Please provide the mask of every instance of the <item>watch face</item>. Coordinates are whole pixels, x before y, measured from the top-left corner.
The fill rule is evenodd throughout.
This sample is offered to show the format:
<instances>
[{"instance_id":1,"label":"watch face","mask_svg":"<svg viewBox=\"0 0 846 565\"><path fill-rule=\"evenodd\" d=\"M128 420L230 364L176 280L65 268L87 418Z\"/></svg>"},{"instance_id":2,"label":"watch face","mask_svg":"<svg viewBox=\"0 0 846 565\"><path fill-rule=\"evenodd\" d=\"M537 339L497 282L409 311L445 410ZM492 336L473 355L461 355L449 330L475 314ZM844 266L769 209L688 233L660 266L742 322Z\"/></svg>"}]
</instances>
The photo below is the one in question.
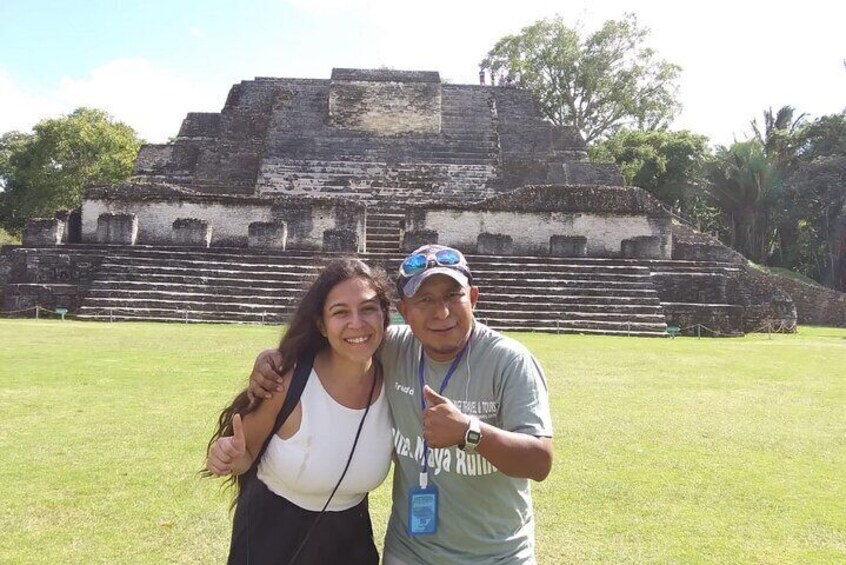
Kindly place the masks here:
<instances>
[{"instance_id":1,"label":"watch face","mask_svg":"<svg viewBox=\"0 0 846 565\"><path fill-rule=\"evenodd\" d=\"M479 443L481 436L480 432L473 431L469 431L467 432L467 436L466 438L467 442L475 444Z\"/></svg>"}]
</instances>

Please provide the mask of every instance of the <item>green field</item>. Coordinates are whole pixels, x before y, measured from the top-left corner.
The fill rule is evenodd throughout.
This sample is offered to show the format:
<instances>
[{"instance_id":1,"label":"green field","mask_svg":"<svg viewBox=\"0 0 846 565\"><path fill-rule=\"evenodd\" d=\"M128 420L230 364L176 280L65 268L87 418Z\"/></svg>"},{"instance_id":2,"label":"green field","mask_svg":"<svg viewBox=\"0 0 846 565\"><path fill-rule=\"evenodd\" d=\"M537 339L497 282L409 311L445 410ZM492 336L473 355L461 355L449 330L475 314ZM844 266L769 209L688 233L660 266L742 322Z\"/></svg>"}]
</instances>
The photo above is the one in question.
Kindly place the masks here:
<instances>
[{"instance_id":1,"label":"green field","mask_svg":"<svg viewBox=\"0 0 846 565\"><path fill-rule=\"evenodd\" d=\"M550 383L556 438L555 466L548 480L534 486L539 562L545 563L846 563L846 329L802 328L797 335L757 335L734 339L652 339L514 334L539 356ZM0 320L0 563L223 563L227 549L230 524L227 496L216 481L196 477L217 412L244 383L256 351L276 344L279 327L126 324ZM390 495L386 483L372 496L374 523L381 538Z\"/></svg>"}]
</instances>

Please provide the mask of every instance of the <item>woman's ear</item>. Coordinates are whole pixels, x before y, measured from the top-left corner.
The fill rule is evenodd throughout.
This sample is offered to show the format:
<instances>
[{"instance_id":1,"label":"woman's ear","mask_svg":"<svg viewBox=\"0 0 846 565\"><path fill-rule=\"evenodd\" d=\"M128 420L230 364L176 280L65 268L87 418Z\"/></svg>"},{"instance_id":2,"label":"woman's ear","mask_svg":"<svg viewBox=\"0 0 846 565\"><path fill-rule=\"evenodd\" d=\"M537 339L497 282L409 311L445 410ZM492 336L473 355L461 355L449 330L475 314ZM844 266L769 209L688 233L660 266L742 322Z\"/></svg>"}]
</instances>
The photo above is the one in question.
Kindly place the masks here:
<instances>
[{"instance_id":1,"label":"woman's ear","mask_svg":"<svg viewBox=\"0 0 846 565\"><path fill-rule=\"evenodd\" d=\"M315 320L315 324L318 330L323 336L323 337L327 337L325 326L322 319L320 318L316 318Z\"/></svg>"}]
</instances>

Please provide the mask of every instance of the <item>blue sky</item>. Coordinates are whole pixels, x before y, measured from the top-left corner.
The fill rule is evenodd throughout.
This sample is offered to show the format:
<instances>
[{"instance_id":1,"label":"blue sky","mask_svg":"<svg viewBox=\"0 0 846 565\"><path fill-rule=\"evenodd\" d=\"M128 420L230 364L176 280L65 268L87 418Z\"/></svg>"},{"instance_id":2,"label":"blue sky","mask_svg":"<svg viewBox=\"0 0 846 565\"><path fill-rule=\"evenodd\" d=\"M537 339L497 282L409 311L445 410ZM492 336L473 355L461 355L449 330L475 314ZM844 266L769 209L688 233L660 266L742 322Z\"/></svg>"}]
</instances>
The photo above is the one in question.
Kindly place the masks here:
<instances>
[{"instance_id":1,"label":"blue sky","mask_svg":"<svg viewBox=\"0 0 846 565\"><path fill-rule=\"evenodd\" d=\"M498 38L542 18L561 14L567 22L593 29L605 20L633 10L652 31L650 43L664 57L683 66L679 95L686 108L673 125L707 135L716 143L728 143L749 133L749 122L767 108L790 104L814 116L840 111L846 106L846 32L846 3L810 0L777 8L774 3L713 0L707 4L642 0L589 2L580 0L464 1L337 0L147 1L143 2L0 0L0 133L13 129L26 130L42 118L59 116L83 104L103 108L134 127L149 141L160 142L175 134L187 111L219 111L232 84L258 76L328 78L332 67L388 67L440 71L442 78L458 83L476 83L479 61Z\"/></svg>"}]
</instances>

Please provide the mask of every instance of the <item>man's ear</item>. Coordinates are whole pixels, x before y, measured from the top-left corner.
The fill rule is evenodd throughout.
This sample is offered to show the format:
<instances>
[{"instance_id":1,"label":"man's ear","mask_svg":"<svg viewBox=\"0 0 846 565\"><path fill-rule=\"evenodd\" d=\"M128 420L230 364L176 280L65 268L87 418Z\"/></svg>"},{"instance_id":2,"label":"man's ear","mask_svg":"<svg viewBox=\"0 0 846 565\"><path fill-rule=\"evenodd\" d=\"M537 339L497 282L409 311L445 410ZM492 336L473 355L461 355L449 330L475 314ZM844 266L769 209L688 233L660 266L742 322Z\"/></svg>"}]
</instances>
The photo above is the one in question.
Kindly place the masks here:
<instances>
[{"instance_id":1,"label":"man's ear","mask_svg":"<svg viewBox=\"0 0 846 565\"><path fill-rule=\"evenodd\" d=\"M406 300L403 296L403 299L402 297L397 305L397 309L404 319L408 320L406 315L407 305Z\"/></svg>"},{"instance_id":2,"label":"man's ear","mask_svg":"<svg viewBox=\"0 0 846 565\"><path fill-rule=\"evenodd\" d=\"M475 309L479 296L479 288L476 286L471 286L470 289L470 295L471 307Z\"/></svg>"}]
</instances>

